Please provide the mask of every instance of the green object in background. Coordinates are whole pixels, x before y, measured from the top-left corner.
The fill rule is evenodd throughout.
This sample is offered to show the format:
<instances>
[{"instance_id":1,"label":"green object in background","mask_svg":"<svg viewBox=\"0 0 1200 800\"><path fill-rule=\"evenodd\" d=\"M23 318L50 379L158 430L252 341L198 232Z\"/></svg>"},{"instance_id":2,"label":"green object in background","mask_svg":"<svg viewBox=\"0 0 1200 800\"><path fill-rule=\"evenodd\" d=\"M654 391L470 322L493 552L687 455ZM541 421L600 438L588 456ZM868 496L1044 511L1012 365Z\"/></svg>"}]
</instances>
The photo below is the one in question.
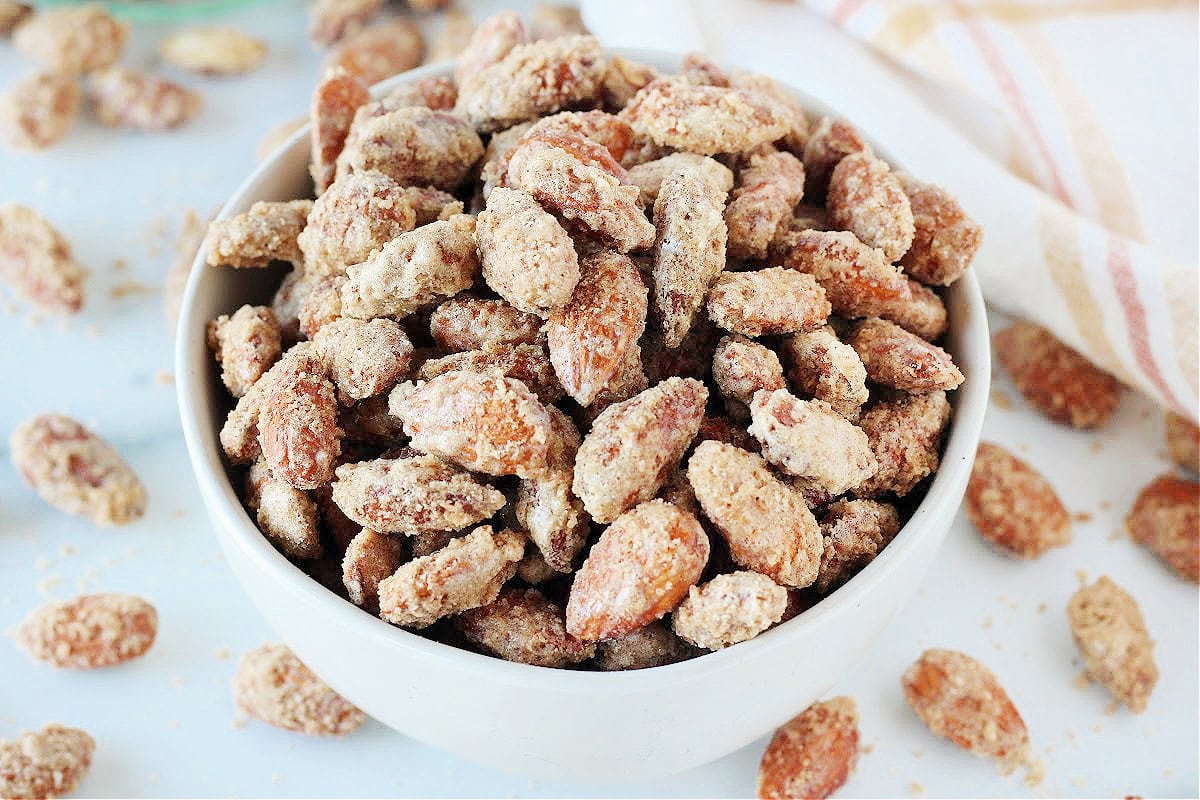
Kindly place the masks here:
<instances>
[{"instance_id":1,"label":"green object in background","mask_svg":"<svg viewBox=\"0 0 1200 800\"><path fill-rule=\"evenodd\" d=\"M263 0L180 0L174 3L167 0L109 0L101 3L117 17L130 22L168 22L196 19L242 9L262 4ZM79 4L78 0L44 0L40 5L48 7Z\"/></svg>"}]
</instances>

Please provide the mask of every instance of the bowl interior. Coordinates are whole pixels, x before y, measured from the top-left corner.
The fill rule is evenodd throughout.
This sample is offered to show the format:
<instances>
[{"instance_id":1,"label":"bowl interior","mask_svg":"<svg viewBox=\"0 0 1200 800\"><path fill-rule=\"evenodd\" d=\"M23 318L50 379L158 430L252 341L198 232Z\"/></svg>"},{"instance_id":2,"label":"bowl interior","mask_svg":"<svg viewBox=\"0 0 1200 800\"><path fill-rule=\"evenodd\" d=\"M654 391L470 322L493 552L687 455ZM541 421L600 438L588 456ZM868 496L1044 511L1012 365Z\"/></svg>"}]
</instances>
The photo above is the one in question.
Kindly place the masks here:
<instances>
[{"instance_id":1,"label":"bowl interior","mask_svg":"<svg viewBox=\"0 0 1200 800\"><path fill-rule=\"evenodd\" d=\"M176 368L181 421L197 480L224 544L272 580L302 585L314 603L339 624L387 647L427 659L443 660L457 667L550 691L554 689L620 692L636 684L638 688L675 682L697 672L728 669L751 648L767 652L832 615L852 611L867 593L908 558L934 515L959 506L980 434L990 382L990 349L984 303L972 270L945 293L951 327L944 344L968 379L950 397L955 410L947 437L941 467L911 518L883 552L848 582L802 614L749 641L676 664L629 672L600 672L551 669L513 663L431 641L380 620L321 586L278 552L265 539L243 507L228 477L217 439L229 405L205 341L205 322L247 303L268 304L284 273L283 269L253 270L217 269L205 266L203 251L197 255L187 286L177 335ZM308 126L298 131L248 177L218 215L222 218L242 213L258 200L288 200L313 195L308 171ZM610 51L668 72L678 70L680 56L666 53L615 48ZM423 67L373 86L375 97L403 83L426 77L451 75L452 62ZM783 80L811 114L836 114L834 109ZM871 142L877 153L895 166L904 166L893 154Z\"/></svg>"}]
</instances>

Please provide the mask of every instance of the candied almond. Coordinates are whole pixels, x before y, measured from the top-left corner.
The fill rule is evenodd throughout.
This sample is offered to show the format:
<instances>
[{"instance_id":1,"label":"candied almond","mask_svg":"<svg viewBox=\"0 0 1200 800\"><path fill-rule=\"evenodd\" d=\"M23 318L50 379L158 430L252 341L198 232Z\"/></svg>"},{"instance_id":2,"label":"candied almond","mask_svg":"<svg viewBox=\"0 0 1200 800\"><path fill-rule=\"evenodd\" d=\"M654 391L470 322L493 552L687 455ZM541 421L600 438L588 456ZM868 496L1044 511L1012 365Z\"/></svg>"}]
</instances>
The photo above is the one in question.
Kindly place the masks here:
<instances>
[{"instance_id":1,"label":"candied almond","mask_svg":"<svg viewBox=\"0 0 1200 800\"><path fill-rule=\"evenodd\" d=\"M437 221L400 235L375 252L364 262L349 268L347 282L342 291L343 314L364 319L384 316L404 317L440 297L451 296L470 287L480 268L474 237L475 218L458 213L446 220Z\"/></svg>"},{"instance_id":2,"label":"candied almond","mask_svg":"<svg viewBox=\"0 0 1200 800\"><path fill-rule=\"evenodd\" d=\"M637 349L640 336L644 330L647 310L647 292L640 271L628 257L610 250L583 257L581 264L581 276L569 303L551 314L546 327L550 359L566 393L583 406L590 405L615 378L631 352Z\"/></svg>"},{"instance_id":3,"label":"candied almond","mask_svg":"<svg viewBox=\"0 0 1200 800\"><path fill-rule=\"evenodd\" d=\"M333 321L321 327L313 340L329 366L330 376L342 397L352 400L360 400L386 392L407 375L410 367L413 347L400 325L392 319L376 319L368 321L348 318Z\"/></svg>"},{"instance_id":4,"label":"candied almond","mask_svg":"<svg viewBox=\"0 0 1200 800\"><path fill-rule=\"evenodd\" d=\"M536 397L521 381L454 370L414 386L401 385L390 397L390 411L402 420L413 448L439 457L473 471L493 475L536 476L546 471L550 442L554 434L550 415Z\"/></svg>"},{"instance_id":5,"label":"candied almond","mask_svg":"<svg viewBox=\"0 0 1200 800\"><path fill-rule=\"evenodd\" d=\"M887 262L881 251L866 246L851 233L843 231L820 231L807 229L789 232L772 244L778 251L779 261L782 265L812 275L823 288L834 312L850 317L887 316L897 303L906 302L912 297L909 285L899 268Z\"/></svg>"},{"instance_id":6,"label":"candied almond","mask_svg":"<svg viewBox=\"0 0 1200 800\"><path fill-rule=\"evenodd\" d=\"M816 578L821 558L822 538L816 521L799 492L780 480L771 473L762 457L728 444L710 440L699 444L688 463L687 474L706 517L711 520L728 543L734 561L740 566L768 576L781 585L799 588L810 586Z\"/></svg>"},{"instance_id":7,"label":"candied almond","mask_svg":"<svg viewBox=\"0 0 1200 800\"><path fill-rule=\"evenodd\" d=\"M434 553L419 557L403 565L379 585L380 616L386 621L403 627L424 628L440 619L489 604L498 597L502 586L515 574L517 562L521 560L525 545L523 535L508 529L495 534L490 526L481 526L465 536L455 538Z\"/></svg>"},{"instance_id":8,"label":"candied almond","mask_svg":"<svg viewBox=\"0 0 1200 800\"><path fill-rule=\"evenodd\" d=\"M776 730L762 757L758 774L757 796L763 800L793 798L827 798L843 786L853 772L859 753L858 708L851 697L839 696L827 701L817 702Z\"/></svg>"},{"instance_id":9,"label":"candied almond","mask_svg":"<svg viewBox=\"0 0 1200 800\"><path fill-rule=\"evenodd\" d=\"M452 111L457 97L457 90L452 80L439 76L434 76L420 79L398 86L378 101L382 110L389 111L408 106L421 106L440 111Z\"/></svg>"},{"instance_id":10,"label":"candied almond","mask_svg":"<svg viewBox=\"0 0 1200 800\"><path fill-rule=\"evenodd\" d=\"M1134 540L1146 547L1182 577L1195 583L1200 581L1200 483L1166 474L1160 476L1142 489L1124 523Z\"/></svg>"},{"instance_id":11,"label":"candied almond","mask_svg":"<svg viewBox=\"0 0 1200 800\"><path fill-rule=\"evenodd\" d=\"M337 161L343 149L358 109L371 100L367 88L359 78L344 69L335 69L324 75L314 90L311 103L311 152L310 171L317 193L323 192L334 180Z\"/></svg>"},{"instance_id":12,"label":"candied almond","mask_svg":"<svg viewBox=\"0 0 1200 800\"><path fill-rule=\"evenodd\" d=\"M424 51L424 39L418 26L411 19L397 18L365 28L344 38L328 56L325 63L326 68L340 67L356 77L364 84L368 86L420 65Z\"/></svg>"},{"instance_id":13,"label":"candied almond","mask_svg":"<svg viewBox=\"0 0 1200 800\"><path fill-rule=\"evenodd\" d=\"M160 53L166 62L185 70L211 76L242 75L253 71L261 65L268 51L265 43L230 27L206 26L189 28L169 36L160 43Z\"/></svg>"},{"instance_id":14,"label":"candied almond","mask_svg":"<svg viewBox=\"0 0 1200 800\"><path fill-rule=\"evenodd\" d=\"M313 489L332 480L335 462L340 452L340 430L337 426L337 404L333 385L328 378L326 367L299 360L295 363L279 362L283 367L270 382L262 398L258 426L259 446L272 474L299 489Z\"/></svg>"},{"instance_id":15,"label":"candied almond","mask_svg":"<svg viewBox=\"0 0 1200 800\"><path fill-rule=\"evenodd\" d=\"M74 122L80 105L81 89L76 77L68 73L47 72L32 74L16 82L0 96L0 135L13 147L29 150L40 150L51 146L63 138Z\"/></svg>"},{"instance_id":16,"label":"candied almond","mask_svg":"<svg viewBox=\"0 0 1200 800\"><path fill-rule=\"evenodd\" d=\"M903 673L901 681L906 700L916 714L931 732L971 752L996 759L1002 770L1008 772L1028 757L1029 738L1024 721L992 671L979 661L960 652L941 649L929 649Z\"/></svg>"},{"instance_id":17,"label":"candied almond","mask_svg":"<svg viewBox=\"0 0 1200 800\"><path fill-rule=\"evenodd\" d=\"M327 325L342 318L341 290L347 279L343 274L326 277L317 277L314 272L309 275L313 281L299 309L297 316L297 323L301 334L310 340L314 339L319 331Z\"/></svg>"},{"instance_id":18,"label":"candied almond","mask_svg":"<svg viewBox=\"0 0 1200 800\"><path fill-rule=\"evenodd\" d=\"M620 114L639 134L644 135L657 144L703 155L744 152L783 137L790 128L789 121L773 99L757 91L711 86L690 85L678 80L658 79L638 91Z\"/></svg>"},{"instance_id":19,"label":"candied almond","mask_svg":"<svg viewBox=\"0 0 1200 800\"><path fill-rule=\"evenodd\" d=\"M272 386L284 373L310 372L323 372L325 368L311 343L300 343L287 350L276 363L238 399L234 408L230 411L219 435L222 450L231 463L244 464L252 462L261 452L259 444L259 424L265 402Z\"/></svg>"},{"instance_id":20,"label":"candied almond","mask_svg":"<svg viewBox=\"0 0 1200 800\"><path fill-rule=\"evenodd\" d=\"M553 129L572 131L605 148L613 160L620 162L625 155L632 142L634 134L628 124L616 116L599 110L587 111L564 111L536 120L525 131L524 136L535 136L545 131ZM594 163L605 164L618 176L624 175L623 168L618 169L600 153Z\"/></svg>"},{"instance_id":21,"label":"candied almond","mask_svg":"<svg viewBox=\"0 0 1200 800\"><path fill-rule=\"evenodd\" d=\"M456 112L483 133L503 128L597 98L600 92L606 60L598 41L592 36L575 35L525 44L515 44L500 60L461 78Z\"/></svg>"},{"instance_id":22,"label":"candied almond","mask_svg":"<svg viewBox=\"0 0 1200 800\"><path fill-rule=\"evenodd\" d=\"M1071 536L1071 518L1051 484L1040 474L1026 463L999 445L984 442L979 445L966 492L965 505L969 517L984 538L1009 552L1024 558L1035 558L1050 548L1069 544Z\"/></svg>"},{"instance_id":23,"label":"candied almond","mask_svg":"<svg viewBox=\"0 0 1200 800\"><path fill-rule=\"evenodd\" d=\"M90 766L95 748L94 739L83 730L51 723L39 731L24 732L13 742L0 738L0 798L54 798L72 793Z\"/></svg>"},{"instance_id":24,"label":"candied almond","mask_svg":"<svg viewBox=\"0 0 1200 800\"><path fill-rule=\"evenodd\" d=\"M838 413L852 421L858 418L859 410L869 397L866 385L866 370L860 358L851 346L840 341L830 327L792 335L784 339L780 350L789 363L788 378L799 391L827 403Z\"/></svg>"},{"instance_id":25,"label":"candied almond","mask_svg":"<svg viewBox=\"0 0 1200 800\"><path fill-rule=\"evenodd\" d=\"M555 402L563 397L564 391L555 373L544 346L540 344L520 344L512 345L499 342L487 342L480 349L455 353L439 358L425 361L413 376L418 380L428 380L451 371L463 371L483 375L512 378L520 381L544 403Z\"/></svg>"},{"instance_id":26,"label":"candied almond","mask_svg":"<svg viewBox=\"0 0 1200 800\"><path fill-rule=\"evenodd\" d=\"M996 334L993 340L997 358L1026 400L1050 420L1079 429L1099 428L1106 424L1120 403L1122 388L1118 381L1059 340L1049 330L1028 322L1017 322Z\"/></svg>"},{"instance_id":27,"label":"candied almond","mask_svg":"<svg viewBox=\"0 0 1200 800\"><path fill-rule=\"evenodd\" d=\"M629 181L639 187L641 203L650 208L654 207L662 186L666 179L678 172L696 172L719 196L729 192L733 185L733 173L728 167L713 158L685 152L677 152L630 167L627 173Z\"/></svg>"},{"instance_id":28,"label":"candied almond","mask_svg":"<svg viewBox=\"0 0 1200 800\"><path fill-rule=\"evenodd\" d=\"M947 286L957 281L970 265L981 243L982 233L978 224L966 215L956 199L940 187L919 181L904 173L898 173L897 177L908 199L914 220L915 234L912 245L899 261L905 272L922 283L941 286Z\"/></svg>"},{"instance_id":29,"label":"candied almond","mask_svg":"<svg viewBox=\"0 0 1200 800\"><path fill-rule=\"evenodd\" d=\"M661 328L664 347L678 347L691 328L712 287L719 279L726 264L727 227L723 215L726 192L712 179L712 172L701 167L673 172L663 180L653 207L656 232L652 273L654 304Z\"/></svg>"},{"instance_id":30,"label":"candied almond","mask_svg":"<svg viewBox=\"0 0 1200 800\"><path fill-rule=\"evenodd\" d=\"M377 171L363 171L339 177L313 202L306 223L295 242L303 255L305 268L320 276L344 273L349 266L361 263L401 234L413 230L417 222L409 191L390 177Z\"/></svg>"},{"instance_id":31,"label":"candied almond","mask_svg":"<svg viewBox=\"0 0 1200 800\"><path fill-rule=\"evenodd\" d=\"M286 202L256 201L247 212L211 221L205 237L206 262L211 266L229 266L237 268L253 268L266 267L277 259L298 264L302 262L302 253L296 239L304 229L313 206L311 200L295 200Z\"/></svg>"},{"instance_id":32,"label":"candied almond","mask_svg":"<svg viewBox=\"0 0 1200 800\"><path fill-rule=\"evenodd\" d=\"M515 345L520 344L531 344L537 341L542 322L537 316L523 312L500 300L487 299L465 296L459 296L446 301L437 307L430 316L430 333L438 346L451 351L475 350L490 342Z\"/></svg>"},{"instance_id":33,"label":"candied almond","mask_svg":"<svg viewBox=\"0 0 1200 800\"><path fill-rule=\"evenodd\" d=\"M83 302L84 269L74 261L69 245L52 225L27 206L12 203L0 206L0 278L6 281L14 291L42 310L53 313L72 314L79 312Z\"/></svg>"},{"instance_id":34,"label":"candied almond","mask_svg":"<svg viewBox=\"0 0 1200 800\"><path fill-rule=\"evenodd\" d=\"M484 606L466 611L454 618L454 627L474 645L489 654L509 661L546 667L560 667L590 659L595 654L595 645L578 639L567 632L562 610L535 589L521 590L513 589L502 592L496 600Z\"/></svg>"},{"instance_id":35,"label":"candied almond","mask_svg":"<svg viewBox=\"0 0 1200 800\"><path fill-rule=\"evenodd\" d=\"M334 691L309 669L284 645L264 644L244 653L231 683L236 704L241 711L273 726L310 735L344 735L358 728L366 719L366 715Z\"/></svg>"},{"instance_id":36,"label":"candied almond","mask_svg":"<svg viewBox=\"0 0 1200 800\"><path fill-rule=\"evenodd\" d=\"M475 26L469 13L459 8L451 7L441 14L441 25L426 54L425 63L437 63L457 58L461 55L469 44L475 30Z\"/></svg>"},{"instance_id":37,"label":"candied almond","mask_svg":"<svg viewBox=\"0 0 1200 800\"><path fill-rule=\"evenodd\" d=\"M554 129L523 138L514 149L509 162L506 180L510 186L526 191L545 207L558 213L570 224L576 225L622 252L647 249L654 241L654 226L646 219L640 206L638 188L626 182L627 178L619 164L611 163L610 151L574 131Z\"/></svg>"},{"instance_id":38,"label":"candied almond","mask_svg":"<svg viewBox=\"0 0 1200 800\"><path fill-rule=\"evenodd\" d=\"M111 127L156 131L172 129L187 123L199 113L203 105L202 96L176 83L149 73L134 71L114 65L90 74L90 93L97 118L103 123Z\"/></svg>"},{"instance_id":39,"label":"candied almond","mask_svg":"<svg viewBox=\"0 0 1200 800\"><path fill-rule=\"evenodd\" d=\"M245 501L248 508L254 512L257 523L264 536L278 549L289 557L299 559L317 559L323 555L316 503L307 493L274 476L265 462L260 460L252 465L247 475Z\"/></svg>"},{"instance_id":40,"label":"candied almond","mask_svg":"<svg viewBox=\"0 0 1200 800\"><path fill-rule=\"evenodd\" d=\"M50 602L30 614L18 627L15 636L18 645L35 659L59 668L92 669L117 665L142 656L154 643L157 632L157 613L153 606L138 596L109 593L77 596L71 600Z\"/></svg>"},{"instance_id":41,"label":"candied almond","mask_svg":"<svg viewBox=\"0 0 1200 800\"><path fill-rule=\"evenodd\" d=\"M99 4L86 4L73 7L41 9L16 29L12 40L18 50L41 61L51 68L74 73L83 73L106 67L117 61L123 51L128 35L128 28L113 17Z\"/></svg>"},{"instance_id":42,"label":"candied almond","mask_svg":"<svg viewBox=\"0 0 1200 800\"><path fill-rule=\"evenodd\" d=\"M866 245L880 249L889 262L897 262L912 245L915 230L912 209L899 181L885 162L868 153L853 153L840 160L831 175L827 201L830 220L834 227L852 232Z\"/></svg>"},{"instance_id":43,"label":"candied almond","mask_svg":"<svg viewBox=\"0 0 1200 800\"><path fill-rule=\"evenodd\" d=\"M935 390L952 390L962 384L964 377L948 353L936 345L932 344L891 322L873 317L860 323L855 328L848 341L860 358L871 381L911 393L922 393Z\"/></svg>"},{"instance_id":44,"label":"candied almond","mask_svg":"<svg viewBox=\"0 0 1200 800\"><path fill-rule=\"evenodd\" d=\"M1194 472L1200 472L1200 427L1187 418L1174 412L1168 411L1165 418L1165 436L1171 460L1179 466Z\"/></svg>"},{"instance_id":45,"label":"candied almond","mask_svg":"<svg viewBox=\"0 0 1200 800\"><path fill-rule=\"evenodd\" d=\"M146 503L145 489L133 470L109 444L71 418L58 414L39 414L24 422L13 432L9 443L12 462L15 468L44 501L63 512L84 517L98 526L122 525L137 520L144 514Z\"/></svg>"},{"instance_id":46,"label":"candied almond","mask_svg":"<svg viewBox=\"0 0 1200 800\"><path fill-rule=\"evenodd\" d=\"M608 64L602 79L602 90L605 107L615 110L625 107L638 91L651 82L661 77L657 69L650 66L629 60L616 53L609 57Z\"/></svg>"},{"instance_id":47,"label":"candied almond","mask_svg":"<svg viewBox=\"0 0 1200 800\"><path fill-rule=\"evenodd\" d=\"M556 572L571 572L576 557L583 548L590 532L589 518L581 502L571 491L572 476L569 469L552 471L548 476L522 480L518 488L514 508L516 520L526 531L547 565Z\"/></svg>"},{"instance_id":48,"label":"candied almond","mask_svg":"<svg viewBox=\"0 0 1200 800\"><path fill-rule=\"evenodd\" d=\"M845 156L856 153L871 153L871 149L857 129L845 119L822 117L812 131L805 145L803 155L806 171L806 199L811 202L823 203L834 169Z\"/></svg>"},{"instance_id":49,"label":"candied almond","mask_svg":"<svg viewBox=\"0 0 1200 800\"><path fill-rule=\"evenodd\" d=\"M623 635L597 643L596 666L605 671L617 671L643 669L683 661L696 655L697 651L673 633L666 624L656 621Z\"/></svg>"},{"instance_id":50,"label":"candied almond","mask_svg":"<svg viewBox=\"0 0 1200 800\"><path fill-rule=\"evenodd\" d=\"M695 436L703 416L708 393L703 384L693 379L670 378L628 399L610 406L595 419L576 456L573 489L593 519L602 523L611 522L627 509L652 498L675 467Z\"/></svg>"},{"instance_id":51,"label":"candied almond","mask_svg":"<svg viewBox=\"0 0 1200 800\"><path fill-rule=\"evenodd\" d=\"M801 161L787 151L761 154L751 154L748 164L738 173L738 184L725 211L725 219L729 232L729 255L739 259L764 259L780 227L792 219L792 211L804 194L804 167Z\"/></svg>"},{"instance_id":52,"label":"candied almond","mask_svg":"<svg viewBox=\"0 0 1200 800\"><path fill-rule=\"evenodd\" d=\"M821 400L806 401L796 398L785 389L755 394L750 405L752 423L748 430L761 443L764 457L785 472L800 478L803 484L817 487L832 496L837 496L860 485L875 473L876 463L866 434Z\"/></svg>"},{"instance_id":53,"label":"candied almond","mask_svg":"<svg viewBox=\"0 0 1200 800\"><path fill-rule=\"evenodd\" d=\"M530 17L530 39L535 41L545 39L552 39L569 35L588 33L578 8L574 6L562 4L537 3Z\"/></svg>"},{"instance_id":54,"label":"candied almond","mask_svg":"<svg viewBox=\"0 0 1200 800\"><path fill-rule=\"evenodd\" d=\"M461 530L487 519L505 505L506 500L501 492L479 481L471 475L433 456L414 455L400 458L384 458L338 466L332 486L332 500L352 521L366 528L383 533L406 533Z\"/></svg>"},{"instance_id":55,"label":"candied almond","mask_svg":"<svg viewBox=\"0 0 1200 800\"><path fill-rule=\"evenodd\" d=\"M810 134L810 124L806 113L800 102L791 92L768 75L742 70L736 70L730 74L729 83L734 88L752 91L768 96L778 105L777 111L786 118L790 126L788 132L780 139L775 144L799 157L803 156L805 146Z\"/></svg>"},{"instance_id":56,"label":"candied almond","mask_svg":"<svg viewBox=\"0 0 1200 800\"><path fill-rule=\"evenodd\" d=\"M515 46L528 42L528 36L523 22L518 14L512 11L502 11L487 18L470 34L469 40L461 51L447 54L447 58L458 56L454 74L455 83L461 86L468 78L477 74L490 65L500 62Z\"/></svg>"},{"instance_id":57,"label":"candied almond","mask_svg":"<svg viewBox=\"0 0 1200 800\"><path fill-rule=\"evenodd\" d=\"M1067 612L1073 637L1084 659L1087 676L1107 688L1115 698L1135 713L1142 714L1159 676L1153 653L1154 644L1147 630L1138 604L1127 592L1106 576L1101 576L1095 583L1080 587L1068 601Z\"/></svg>"},{"instance_id":58,"label":"candied almond","mask_svg":"<svg viewBox=\"0 0 1200 800\"><path fill-rule=\"evenodd\" d=\"M342 560L343 584L351 602L372 609L378 606L378 587L380 582L395 572L402 563L402 548L397 540L387 535L368 529L362 529L349 543Z\"/></svg>"},{"instance_id":59,"label":"candied almond","mask_svg":"<svg viewBox=\"0 0 1200 800\"><path fill-rule=\"evenodd\" d=\"M309 7L309 21L308 36L313 43L320 46L328 46L338 41L350 33L357 31L383 7L385 0L315 0Z\"/></svg>"},{"instance_id":60,"label":"candied almond","mask_svg":"<svg viewBox=\"0 0 1200 800\"><path fill-rule=\"evenodd\" d=\"M900 496L908 495L918 483L936 470L940 462L939 450L942 434L953 412L943 391L935 391L926 394L906 396L900 399L876 403L864 412L858 423L867 436L877 464L877 472L854 490L860 497L875 497L890 492Z\"/></svg>"},{"instance_id":61,"label":"candied almond","mask_svg":"<svg viewBox=\"0 0 1200 800\"><path fill-rule=\"evenodd\" d=\"M441 190L452 191L460 185L483 154L483 145L475 131L456 115L446 111L437 111L421 106L407 106L374 117L360 110L356 115L336 164L336 175L340 177L349 173L376 170L387 175L401 185L428 185Z\"/></svg>"},{"instance_id":62,"label":"candied almond","mask_svg":"<svg viewBox=\"0 0 1200 800\"><path fill-rule=\"evenodd\" d=\"M686 641L705 649L714 650L745 641L755 637L779 621L787 604L787 591L766 576L750 571L741 571L721 575L702 585L690 587L688 596L672 613L672 625L674 632Z\"/></svg>"},{"instance_id":63,"label":"candied almond","mask_svg":"<svg viewBox=\"0 0 1200 800\"><path fill-rule=\"evenodd\" d=\"M876 304L878 316L891 322L929 342L939 340L948 331L948 313L944 301L934 290L910 278L907 282L909 290L906 296L900 296Z\"/></svg>"},{"instance_id":64,"label":"candied almond","mask_svg":"<svg viewBox=\"0 0 1200 800\"><path fill-rule=\"evenodd\" d=\"M242 305L232 316L222 315L208 323L207 332L208 343L222 367L222 381L235 398L242 397L281 355L281 338L279 325L271 309L263 306Z\"/></svg>"},{"instance_id":65,"label":"candied almond","mask_svg":"<svg viewBox=\"0 0 1200 800\"><path fill-rule=\"evenodd\" d=\"M874 559L900 530L900 519L897 509L893 505L867 500L844 500L831 503L820 522L824 540L820 569L814 588L822 594L844 583Z\"/></svg>"},{"instance_id":66,"label":"candied almond","mask_svg":"<svg viewBox=\"0 0 1200 800\"><path fill-rule=\"evenodd\" d=\"M737 335L727 335L720 340L713 357L712 379L727 398L747 405L759 390L772 391L785 388L782 366L776 353L767 347Z\"/></svg>"},{"instance_id":67,"label":"candied almond","mask_svg":"<svg viewBox=\"0 0 1200 800\"><path fill-rule=\"evenodd\" d=\"M592 547L573 582L566 611L567 632L585 641L596 641L622 636L660 618L677 606L700 577L709 555L708 537L695 517L662 500L652 500L636 506L615 519Z\"/></svg>"},{"instance_id":68,"label":"candied almond","mask_svg":"<svg viewBox=\"0 0 1200 800\"><path fill-rule=\"evenodd\" d=\"M708 295L707 305L710 318L723 329L749 337L795 333L818 328L825 324L831 310L824 290L811 275L781 267L739 273L727 272L719 276Z\"/></svg>"},{"instance_id":69,"label":"candied almond","mask_svg":"<svg viewBox=\"0 0 1200 800\"><path fill-rule=\"evenodd\" d=\"M489 287L519 310L543 316L569 302L580 275L578 260L571 238L559 223L525 192L498 187L489 194L485 210L478 215L476 234L483 276Z\"/></svg>"}]
</instances>

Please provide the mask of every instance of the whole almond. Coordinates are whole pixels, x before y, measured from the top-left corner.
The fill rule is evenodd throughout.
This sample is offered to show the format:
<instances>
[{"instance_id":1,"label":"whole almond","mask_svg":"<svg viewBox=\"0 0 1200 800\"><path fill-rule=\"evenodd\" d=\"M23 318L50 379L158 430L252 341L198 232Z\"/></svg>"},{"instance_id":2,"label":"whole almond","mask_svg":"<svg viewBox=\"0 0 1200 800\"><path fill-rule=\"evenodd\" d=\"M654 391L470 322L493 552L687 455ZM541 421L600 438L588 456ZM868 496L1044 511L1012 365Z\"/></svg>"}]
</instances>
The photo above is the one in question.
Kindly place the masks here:
<instances>
[{"instance_id":1,"label":"whole almond","mask_svg":"<svg viewBox=\"0 0 1200 800\"><path fill-rule=\"evenodd\" d=\"M36 659L61 668L90 669L117 665L141 656L153 645L157 632L157 613L153 606L139 597L122 594L96 594L80 596L68 601L50 603L34 611L17 629L16 638L18 645Z\"/></svg>"},{"instance_id":2,"label":"whole almond","mask_svg":"<svg viewBox=\"0 0 1200 800\"><path fill-rule=\"evenodd\" d=\"M814 704L776 731L762 757L758 777L758 797L765 800L776 798L826 798L841 787L852 773L858 756L859 740L857 706L852 698L843 696Z\"/></svg>"}]
</instances>

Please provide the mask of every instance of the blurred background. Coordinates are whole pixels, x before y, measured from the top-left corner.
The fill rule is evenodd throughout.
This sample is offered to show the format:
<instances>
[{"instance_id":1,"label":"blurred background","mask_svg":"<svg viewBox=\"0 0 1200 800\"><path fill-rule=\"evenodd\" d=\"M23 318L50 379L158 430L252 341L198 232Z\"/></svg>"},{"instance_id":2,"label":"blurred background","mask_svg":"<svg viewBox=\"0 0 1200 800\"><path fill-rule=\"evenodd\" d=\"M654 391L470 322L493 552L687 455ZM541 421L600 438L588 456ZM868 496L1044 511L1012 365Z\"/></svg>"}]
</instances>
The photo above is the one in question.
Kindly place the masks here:
<instances>
[{"instance_id":1,"label":"blurred background","mask_svg":"<svg viewBox=\"0 0 1200 800\"><path fill-rule=\"evenodd\" d=\"M866 752L841 796L1059 796L1196 795L1198 788L1197 594L1121 534L1122 519L1142 485L1169 468L1162 442L1162 406L1196 415L1197 17L1195 3L1113 0L1042 2L584 2L580 17L531 2L458 2L417 10L389 2L364 24L411 18L425 44L416 61L454 57L474 25L499 10L514 9L529 21L587 26L605 45L709 50L720 61L770 73L841 110L920 174L952 189L986 229L978 265L998 326L1007 312L1033 316L1133 386L1110 425L1092 434L1063 429L1030 412L1002 373L983 436L1004 443L1049 476L1076 517L1075 543L1027 564L997 556L960 517L937 568L864 661L833 690L857 697ZM169 132L113 129L84 108L58 141L39 151L0 145L0 203L19 202L37 210L61 232L88 273L83 311L68 318L46 315L0 285L0 372L7 386L0 409L3 439L24 419L50 409L73 415L116 446L148 486L146 518L127 528L101 530L47 508L22 482L4 453L0 468L0 628L7 632L45 600L94 591L131 591L149 598L160 611L160 640L147 657L119 669L76 674L54 672L0 641L0 739L54 721L86 728L99 742L95 762L79 793L88 796L748 796L765 741L691 773L640 785L547 785L486 770L426 748L373 722L341 741L308 738L237 719L227 684L241 652L273 638L224 565L197 494L180 433L173 386L172 265L190 263L196 245L178 242L202 226L306 112L329 48L312 39L308 4L292 0L141 2L104 3L132 27L120 64L166 77L203 98L197 114ZM897 678L922 648L948 646L978 655L998 673L1025 716L1046 777L1028 786L928 735L902 702ZM1107 714L1104 690L1074 685L1079 666L1062 609L1079 573L1113 575L1137 596L1154 637L1162 678L1145 715ZM197 24L231 26L264 45L260 60L245 75L198 75L163 61L159 47L167 36ZM0 94L40 67L0 37ZM1050 258L1060 242L1074 243L1075 261Z\"/></svg>"}]
</instances>

